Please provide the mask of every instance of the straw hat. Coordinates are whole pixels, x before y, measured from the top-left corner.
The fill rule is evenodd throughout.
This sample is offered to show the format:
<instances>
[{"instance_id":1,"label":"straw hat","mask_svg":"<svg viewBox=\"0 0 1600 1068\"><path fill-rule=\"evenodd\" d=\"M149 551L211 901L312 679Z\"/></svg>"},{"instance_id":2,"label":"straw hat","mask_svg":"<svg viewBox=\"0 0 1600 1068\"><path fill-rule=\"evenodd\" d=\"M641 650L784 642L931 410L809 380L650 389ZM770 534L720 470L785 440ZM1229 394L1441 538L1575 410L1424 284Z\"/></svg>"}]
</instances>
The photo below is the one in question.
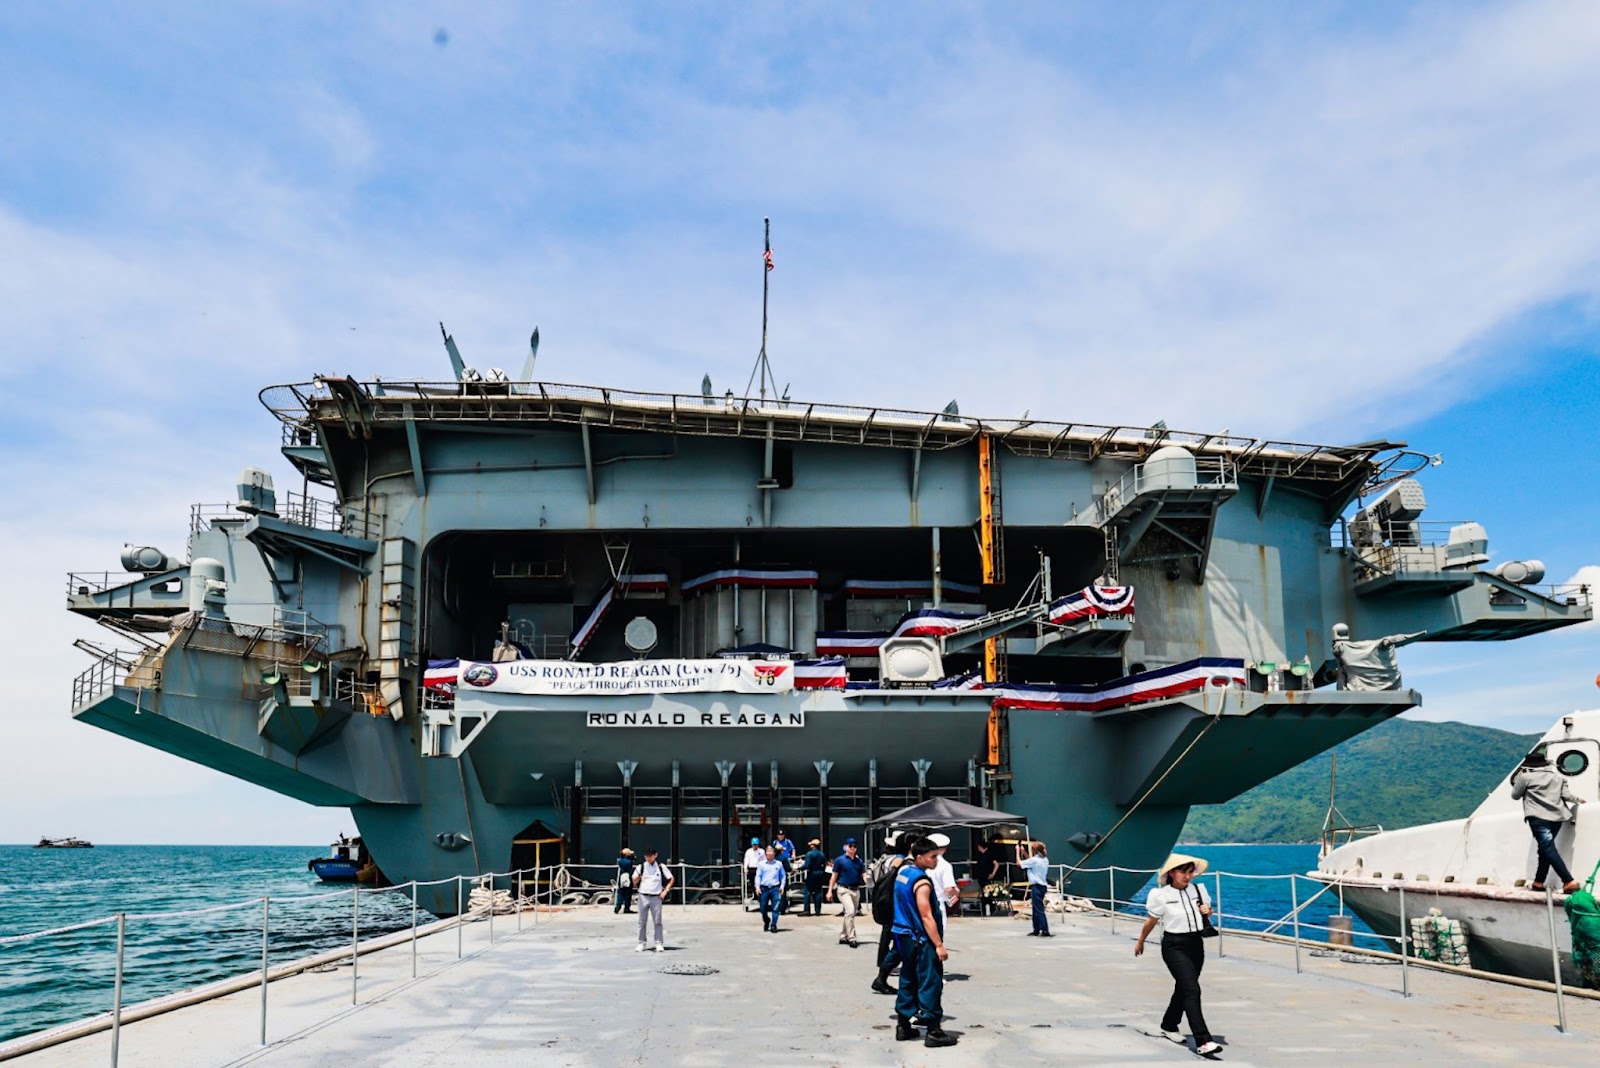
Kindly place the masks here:
<instances>
[{"instance_id":1,"label":"straw hat","mask_svg":"<svg viewBox=\"0 0 1600 1068\"><path fill-rule=\"evenodd\" d=\"M632 856L634 855L634 851L630 848L625 847L620 850L621 855Z\"/></svg>"},{"instance_id":2,"label":"straw hat","mask_svg":"<svg viewBox=\"0 0 1600 1068\"><path fill-rule=\"evenodd\" d=\"M1195 867L1194 875L1198 876L1204 873L1209 867L1209 862L1202 858L1173 852L1162 864L1158 873L1158 882L1165 883L1168 873L1175 869L1191 864Z\"/></svg>"},{"instance_id":3,"label":"straw hat","mask_svg":"<svg viewBox=\"0 0 1600 1068\"><path fill-rule=\"evenodd\" d=\"M817 846L821 845L821 840L814 838L807 843L812 846Z\"/></svg>"}]
</instances>

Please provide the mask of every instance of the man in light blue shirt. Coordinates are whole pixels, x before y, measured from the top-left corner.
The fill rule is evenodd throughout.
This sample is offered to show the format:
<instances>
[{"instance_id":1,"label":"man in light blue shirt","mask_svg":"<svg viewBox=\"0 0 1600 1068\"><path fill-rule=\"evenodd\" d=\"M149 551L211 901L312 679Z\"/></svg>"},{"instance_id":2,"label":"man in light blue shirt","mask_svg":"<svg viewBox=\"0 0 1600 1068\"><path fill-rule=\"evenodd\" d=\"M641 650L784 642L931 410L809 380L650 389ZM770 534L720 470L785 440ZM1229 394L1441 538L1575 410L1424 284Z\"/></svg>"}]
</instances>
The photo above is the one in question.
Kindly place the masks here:
<instances>
[{"instance_id":1,"label":"man in light blue shirt","mask_svg":"<svg viewBox=\"0 0 1600 1068\"><path fill-rule=\"evenodd\" d=\"M764 861L756 867L755 881L765 930L776 933L778 929L777 924L787 880L787 869L776 848L770 846L766 849Z\"/></svg>"},{"instance_id":2,"label":"man in light blue shirt","mask_svg":"<svg viewBox=\"0 0 1600 1068\"><path fill-rule=\"evenodd\" d=\"M1017 862L1027 873L1032 910L1033 930L1029 931L1030 936L1051 937L1044 905L1049 883L1048 876L1050 866L1043 841L1019 842L1016 848Z\"/></svg>"}]
</instances>

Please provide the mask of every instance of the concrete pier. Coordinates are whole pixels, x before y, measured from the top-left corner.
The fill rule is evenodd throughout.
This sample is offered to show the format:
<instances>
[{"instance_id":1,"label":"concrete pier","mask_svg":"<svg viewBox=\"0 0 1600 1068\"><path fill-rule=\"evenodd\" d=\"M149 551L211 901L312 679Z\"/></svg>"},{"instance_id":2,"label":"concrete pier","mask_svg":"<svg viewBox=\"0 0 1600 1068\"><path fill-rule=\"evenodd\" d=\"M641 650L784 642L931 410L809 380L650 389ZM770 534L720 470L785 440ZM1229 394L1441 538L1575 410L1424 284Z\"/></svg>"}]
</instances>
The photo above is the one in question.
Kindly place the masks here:
<instances>
[{"instance_id":1,"label":"concrete pier","mask_svg":"<svg viewBox=\"0 0 1600 1068\"><path fill-rule=\"evenodd\" d=\"M460 962L454 928L419 939L419 979L411 980L411 950L406 944L361 957L358 1005L351 1007L350 963L273 982L269 987L268 1047L258 1046L259 987L122 1027L121 1066L350 1066L641 1065L1017 1065L1194 1063L1194 1053L1153 1035L1172 985L1153 943L1138 961L1130 953L1137 921L1119 917L1114 934L1105 915L1053 916L1055 939L1026 938L1027 923L997 918L952 921L945 1005L958 1047L935 1050L893 1039L892 999L869 992L877 927L862 922L860 949L837 944L838 918L787 917L779 934L762 933L757 918L734 907L667 908L667 953L635 953L635 920L598 907L533 918L496 917L492 946L487 922L468 924ZM1306 974L1295 974L1293 947L1226 935L1224 959L1213 948L1203 976L1207 1021L1226 1048L1220 1059L1239 1065L1336 1065L1573 1063L1600 1033L1600 1001L1568 998L1569 1035L1557 1032L1554 994L1420 969L1410 971L1411 999L1401 998L1399 966L1301 951ZM100 1068L109 1063L110 1035L101 1033L26 1056L14 1062L32 1068ZM663 974L685 964L718 969L711 975Z\"/></svg>"}]
</instances>

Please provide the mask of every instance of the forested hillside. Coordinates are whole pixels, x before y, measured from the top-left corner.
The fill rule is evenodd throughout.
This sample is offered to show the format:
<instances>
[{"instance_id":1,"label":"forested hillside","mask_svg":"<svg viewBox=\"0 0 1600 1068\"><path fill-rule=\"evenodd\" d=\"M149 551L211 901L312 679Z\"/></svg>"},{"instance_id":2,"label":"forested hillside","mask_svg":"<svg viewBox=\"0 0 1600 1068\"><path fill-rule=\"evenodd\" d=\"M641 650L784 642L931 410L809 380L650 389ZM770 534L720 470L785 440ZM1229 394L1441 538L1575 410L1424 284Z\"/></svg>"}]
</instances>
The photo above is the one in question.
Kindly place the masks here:
<instances>
[{"instance_id":1,"label":"forested hillside","mask_svg":"<svg viewBox=\"0 0 1600 1068\"><path fill-rule=\"evenodd\" d=\"M1378 726L1224 804L1193 808L1180 841L1257 843L1316 841L1328 806L1331 753L1338 756L1337 804L1351 823L1378 823L1389 829L1463 817L1469 814L1540 737L1457 723L1436 723L1396 718Z\"/></svg>"}]
</instances>

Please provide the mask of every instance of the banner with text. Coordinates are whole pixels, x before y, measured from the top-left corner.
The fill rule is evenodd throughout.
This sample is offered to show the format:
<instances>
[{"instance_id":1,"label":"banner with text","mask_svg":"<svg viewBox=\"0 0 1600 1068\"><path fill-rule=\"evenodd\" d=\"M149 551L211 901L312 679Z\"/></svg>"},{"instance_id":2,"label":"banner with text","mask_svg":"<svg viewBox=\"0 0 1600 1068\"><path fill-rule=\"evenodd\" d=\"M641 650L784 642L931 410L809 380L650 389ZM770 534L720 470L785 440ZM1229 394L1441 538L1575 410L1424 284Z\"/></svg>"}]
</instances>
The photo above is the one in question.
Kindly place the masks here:
<instances>
[{"instance_id":1,"label":"banner with text","mask_svg":"<svg viewBox=\"0 0 1600 1068\"><path fill-rule=\"evenodd\" d=\"M713 659L697 660L647 660L601 663L542 660L523 660L494 663L460 661L460 688L490 692L535 695L641 694L680 692L726 692L756 694L792 691L796 685L792 663Z\"/></svg>"}]
</instances>

